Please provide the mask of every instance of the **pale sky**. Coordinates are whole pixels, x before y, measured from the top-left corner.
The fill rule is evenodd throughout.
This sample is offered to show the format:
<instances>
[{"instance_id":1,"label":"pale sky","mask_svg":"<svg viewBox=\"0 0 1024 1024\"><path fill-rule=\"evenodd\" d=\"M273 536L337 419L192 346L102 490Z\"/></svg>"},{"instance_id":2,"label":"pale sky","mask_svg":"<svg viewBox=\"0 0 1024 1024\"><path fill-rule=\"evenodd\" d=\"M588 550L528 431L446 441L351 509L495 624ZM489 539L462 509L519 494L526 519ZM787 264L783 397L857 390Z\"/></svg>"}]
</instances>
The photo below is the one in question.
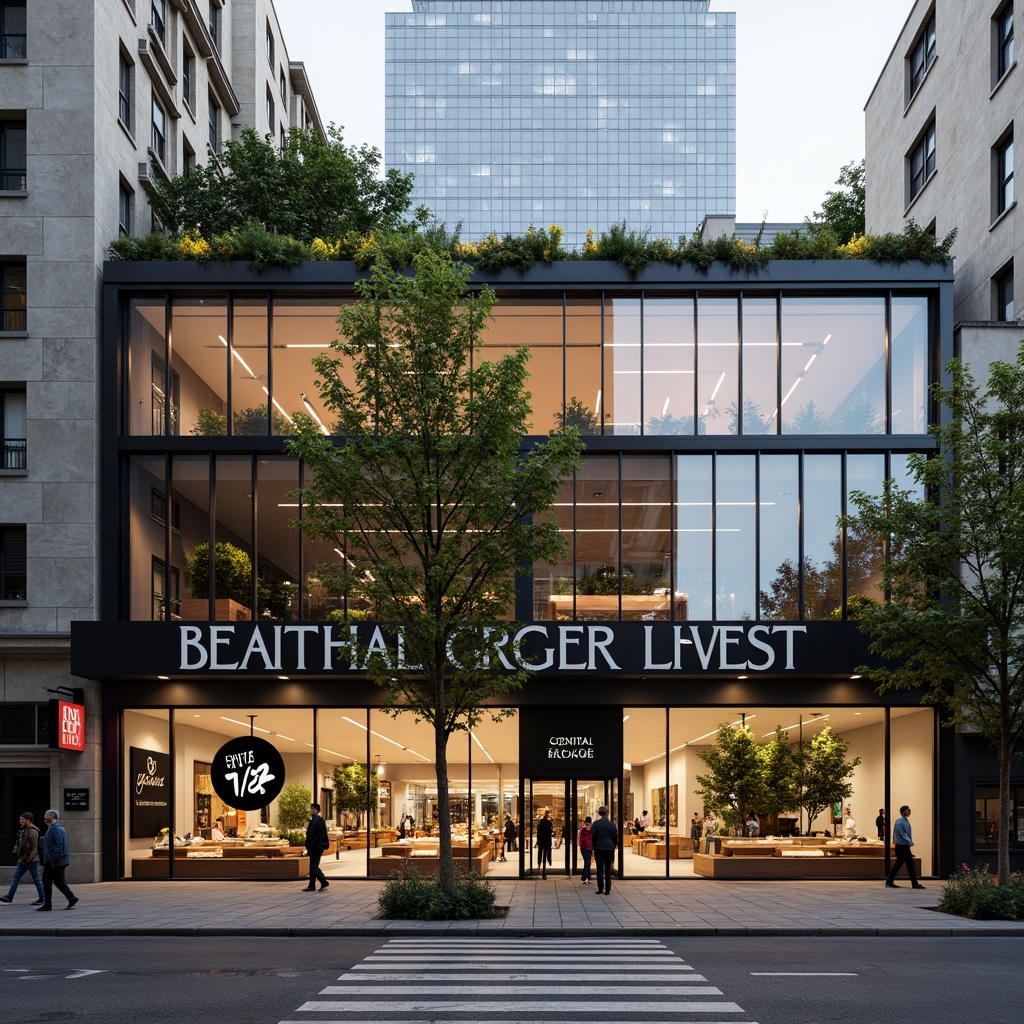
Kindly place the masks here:
<instances>
[{"instance_id":1,"label":"pale sky","mask_svg":"<svg viewBox=\"0 0 1024 1024\"><path fill-rule=\"evenodd\" d=\"M843 165L864 157L864 106L915 0L711 0L711 11L735 11L737 19L737 216L740 221L759 221L765 213L771 221L801 221L816 209ZM384 150L384 11L411 11L410 0L274 0L290 59L304 61L322 119L343 125L348 144L370 143Z\"/></svg>"}]
</instances>

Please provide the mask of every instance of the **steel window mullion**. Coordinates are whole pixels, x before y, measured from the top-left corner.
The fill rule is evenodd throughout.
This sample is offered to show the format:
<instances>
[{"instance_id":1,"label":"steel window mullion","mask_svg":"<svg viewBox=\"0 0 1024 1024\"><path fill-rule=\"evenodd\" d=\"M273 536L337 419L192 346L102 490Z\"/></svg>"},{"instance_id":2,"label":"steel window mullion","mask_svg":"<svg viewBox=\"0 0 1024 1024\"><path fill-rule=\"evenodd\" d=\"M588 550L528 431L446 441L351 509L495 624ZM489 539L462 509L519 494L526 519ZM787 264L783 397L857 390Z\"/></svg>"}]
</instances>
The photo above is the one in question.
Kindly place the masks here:
<instances>
[{"instance_id":1,"label":"steel window mullion","mask_svg":"<svg viewBox=\"0 0 1024 1024\"><path fill-rule=\"evenodd\" d=\"M742 290L738 294L737 307L737 368L738 380L737 403L737 417L736 434L741 437L744 433L743 413L744 405L743 347L743 316L744 294Z\"/></svg>"},{"instance_id":2,"label":"steel window mullion","mask_svg":"<svg viewBox=\"0 0 1024 1024\"><path fill-rule=\"evenodd\" d=\"M845 620L847 616L848 582L848 547L847 542L848 532L844 525L841 532L840 549L841 619ZM849 452L844 450L840 455L841 514L844 518L847 514L848 474L847 463Z\"/></svg>"},{"instance_id":3,"label":"steel window mullion","mask_svg":"<svg viewBox=\"0 0 1024 1024\"><path fill-rule=\"evenodd\" d=\"M700 295L699 290L695 290L693 301L693 336L694 340L692 360L693 374L692 399L692 435L696 437L699 433L698 412L699 388L698 378L699 366L698 354L699 346L699 307Z\"/></svg>"},{"instance_id":4,"label":"steel window mullion","mask_svg":"<svg viewBox=\"0 0 1024 1024\"><path fill-rule=\"evenodd\" d=\"M798 578L798 619L803 620L805 616L804 537L805 497L804 493L805 481L805 460L806 452L802 450L798 454L798 563L799 567Z\"/></svg>"},{"instance_id":5,"label":"steel window mullion","mask_svg":"<svg viewBox=\"0 0 1024 1024\"><path fill-rule=\"evenodd\" d=\"M720 452L712 452L711 457L712 461L711 490L711 534L712 570L711 576L712 600L712 620L717 621L719 617L718 611L717 578L717 463Z\"/></svg>"},{"instance_id":6,"label":"steel window mullion","mask_svg":"<svg viewBox=\"0 0 1024 1024\"><path fill-rule=\"evenodd\" d=\"M233 334L234 320L234 293L228 292L226 302L226 337L227 343L225 355L226 367L226 390L227 412L225 430L225 436L230 437L234 436L233 425L234 417L232 359L234 340Z\"/></svg>"}]
</instances>

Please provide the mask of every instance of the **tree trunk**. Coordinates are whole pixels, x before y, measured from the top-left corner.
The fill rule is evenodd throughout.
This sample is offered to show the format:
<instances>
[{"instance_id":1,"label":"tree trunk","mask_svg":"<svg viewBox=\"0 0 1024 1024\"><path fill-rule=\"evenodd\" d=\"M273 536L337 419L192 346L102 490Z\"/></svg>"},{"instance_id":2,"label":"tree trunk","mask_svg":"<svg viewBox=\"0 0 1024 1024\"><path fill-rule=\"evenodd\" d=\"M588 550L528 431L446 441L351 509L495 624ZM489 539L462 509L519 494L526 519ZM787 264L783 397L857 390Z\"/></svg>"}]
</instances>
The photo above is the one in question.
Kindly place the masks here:
<instances>
[{"instance_id":1,"label":"tree trunk","mask_svg":"<svg viewBox=\"0 0 1024 1024\"><path fill-rule=\"evenodd\" d=\"M1008 723L1004 722L1000 730L999 759L999 789L998 812L1000 817L997 830L997 880L1000 885L1007 885L1010 879L1009 842L1011 824L1010 811L1010 781L1014 744L1011 738Z\"/></svg>"},{"instance_id":2,"label":"tree trunk","mask_svg":"<svg viewBox=\"0 0 1024 1024\"><path fill-rule=\"evenodd\" d=\"M452 841L449 784L447 764L447 743L448 737L444 727L444 718L440 707L435 714L434 728L435 732L435 767L436 771L439 850L438 881L442 891L450 895L454 893L455 886Z\"/></svg>"}]
</instances>

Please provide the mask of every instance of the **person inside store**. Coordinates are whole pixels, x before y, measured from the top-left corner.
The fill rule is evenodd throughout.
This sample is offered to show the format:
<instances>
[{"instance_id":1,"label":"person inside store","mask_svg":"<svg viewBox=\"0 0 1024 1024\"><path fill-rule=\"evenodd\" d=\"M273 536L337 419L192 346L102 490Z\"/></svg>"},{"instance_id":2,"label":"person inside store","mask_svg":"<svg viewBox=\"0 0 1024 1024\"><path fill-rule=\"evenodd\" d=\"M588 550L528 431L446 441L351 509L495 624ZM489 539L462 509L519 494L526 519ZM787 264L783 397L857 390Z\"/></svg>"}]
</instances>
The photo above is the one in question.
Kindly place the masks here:
<instances>
[{"instance_id":1,"label":"person inside store","mask_svg":"<svg viewBox=\"0 0 1024 1024\"><path fill-rule=\"evenodd\" d=\"M759 819L755 811L752 810L749 814L746 824L746 833L749 838L756 838L759 834Z\"/></svg>"},{"instance_id":2,"label":"person inside store","mask_svg":"<svg viewBox=\"0 0 1024 1024\"><path fill-rule=\"evenodd\" d=\"M536 834L536 846L538 859L541 870L541 880L546 880L546 869L552 862L552 849L553 827L550 809L545 809L541 818L537 823Z\"/></svg>"},{"instance_id":3,"label":"person inside store","mask_svg":"<svg viewBox=\"0 0 1024 1024\"><path fill-rule=\"evenodd\" d=\"M583 868L581 874L581 883L589 886L591 878L591 863L593 855L592 817L586 816L580 828L577 839L577 846L583 858Z\"/></svg>"},{"instance_id":4,"label":"person inside store","mask_svg":"<svg viewBox=\"0 0 1024 1024\"><path fill-rule=\"evenodd\" d=\"M885 812L884 808L880 808L875 822L878 839L884 841L886 837L886 825Z\"/></svg>"},{"instance_id":5,"label":"person inside store","mask_svg":"<svg viewBox=\"0 0 1024 1024\"><path fill-rule=\"evenodd\" d=\"M506 851L510 853L518 850L517 841L517 828L515 823L509 814L506 814L503 831Z\"/></svg>"},{"instance_id":6,"label":"person inside store","mask_svg":"<svg viewBox=\"0 0 1024 1024\"><path fill-rule=\"evenodd\" d=\"M699 811L694 811L690 823L690 835L695 851L699 849L700 840L702 835L703 829L702 819Z\"/></svg>"},{"instance_id":7,"label":"person inside store","mask_svg":"<svg viewBox=\"0 0 1024 1024\"><path fill-rule=\"evenodd\" d=\"M857 823L852 814L852 806L848 805L846 809L846 816L844 826L844 835L847 840L852 840L856 838L857 834Z\"/></svg>"},{"instance_id":8,"label":"person inside store","mask_svg":"<svg viewBox=\"0 0 1024 1024\"><path fill-rule=\"evenodd\" d=\"M713 846L713 840L716 830L716 822L714 817L709 813L703 823L704 849L704 854L711 854Z\"/></svg>"},{"instance_id":9,"label":"person inside store","mask_svg":"<svg viewBox=\"0 0 1024 1024\"><path fill-rule=\"evenodd\" d=\"M307 826L305 848L310 861L309 880L307 887L301 891L308 892L317 891L317 882L319 882L319 890L322 891L329 886L329 882L319 866L322 855L329 845L329 841L326 824L320 813L321 809L319 803L311 803L310 808L311 817Z\"/></svg>"},{"instance_id":10,"label":"person inside store","mask_svg":"<svg viewBox=\"0 0 1024 1024\"><path fill-rule=\"evenodd\" d=\"M650 824L650 817L648 811L644 809L638 821L638 830L640 834L646 831Z\"/></svg>"},{"instance_id":11,"label":"person inside store","mask_svg":"<svg viewBox=\"0 0 1024 1024\"><path fill-rule=\"evenodd\" d=\"M610 896L611 890L613 864L615 851L618 846L618 832L616 824L609 819L607 806L600 806L598 810L598 818L591 828L596 866L597 884L596 893Z\"/></svg>"},{"instance_id":12,"label":"person inside store","mask_svg":"<svg viewBox=\"0 0 1024 1024\"><path fill-rule=\"evenodd\" d=\"M900 807L901 816L894 825L892 839L895 850L895 860L885 882L886 887L899 887L895 882L895 877L901 865L906 865L912 887L916 889L926 888L918 882L912 853L913 841L910 820L911 809L907 804Z\"/></svg>"},{"instance_id":13,"label":"person inside store","mask_svg":"<svg viewBox=\"0 0 1024 1024\"><path fill-rule=\"evenodd\" d=\"M226 839L224 817L217 817L211 831L211 839L217 841Z\"/></svg>"}]
</instances>

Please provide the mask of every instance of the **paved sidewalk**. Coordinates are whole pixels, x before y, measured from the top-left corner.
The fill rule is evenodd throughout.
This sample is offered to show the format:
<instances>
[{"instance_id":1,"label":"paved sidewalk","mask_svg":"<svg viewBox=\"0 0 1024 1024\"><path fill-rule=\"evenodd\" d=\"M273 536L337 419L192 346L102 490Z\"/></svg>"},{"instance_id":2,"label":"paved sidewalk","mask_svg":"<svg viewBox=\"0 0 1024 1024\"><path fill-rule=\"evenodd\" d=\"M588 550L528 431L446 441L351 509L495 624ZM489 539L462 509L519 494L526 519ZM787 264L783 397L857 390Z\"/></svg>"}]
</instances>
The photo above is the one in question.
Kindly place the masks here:
<instances>
[{"instance_id":1,"label":"paved sidewalk","mask_svg":"<svg viewBox=\"0 0 1024 1024\"><path fill-rule=\"evenodd\" d=\"M119 882L73 886L81 903L68 912L61 897L52 913L37 913L29 904L35 890L21 886L13 905L0 905L0 936L120 934L306 936L430 934L517 935L757 935L1024 936L1024 922L974 922L936 912L942 883L932 880L922 892L904 884L894 891L875 881L731 882L697 879L682 881L620 881L606 898L574 879L560 878L545 880L497 880L498 905L508 909L505 917L493 920L456 922L383 921L376 917L380 882L336 880L326 892L302 893L300 883L266 882Z\"/></svg>"}]
</instances>

